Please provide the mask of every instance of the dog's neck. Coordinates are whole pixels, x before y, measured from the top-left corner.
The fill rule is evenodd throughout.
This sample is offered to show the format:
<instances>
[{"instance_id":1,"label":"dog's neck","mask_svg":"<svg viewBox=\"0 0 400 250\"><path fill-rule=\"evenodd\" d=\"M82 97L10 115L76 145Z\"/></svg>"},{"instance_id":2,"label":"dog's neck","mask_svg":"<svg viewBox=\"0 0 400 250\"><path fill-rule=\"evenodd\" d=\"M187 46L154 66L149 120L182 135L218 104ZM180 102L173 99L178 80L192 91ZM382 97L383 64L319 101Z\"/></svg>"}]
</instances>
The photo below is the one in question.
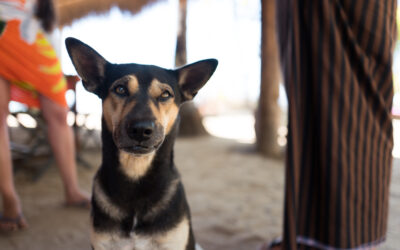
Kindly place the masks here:
<instances>
[{"instance_id":1,"label":"dog's neck","mask_svg":"<svg viewBox=\"0 0 400 250\"><path fill-rule=\"evenodd\" d=\"M102 191L124 215L129 217L127 227L129 233L133 226L133 218L143 218L148 215L148 208L156 206L165 194L165 190L175 190L179 181L179 175L173 161L173 148L178 126L176 123L170 133L166 136L164 141L160 147L155 153L150 165L146 170L139 178L128 176L121 168L121 153L113 141L112 134L108 129L103 118L102 123L102 164L96 175L95 181ZM132 164L138 163L133 160Z\"/></svg>"}]
</instances>

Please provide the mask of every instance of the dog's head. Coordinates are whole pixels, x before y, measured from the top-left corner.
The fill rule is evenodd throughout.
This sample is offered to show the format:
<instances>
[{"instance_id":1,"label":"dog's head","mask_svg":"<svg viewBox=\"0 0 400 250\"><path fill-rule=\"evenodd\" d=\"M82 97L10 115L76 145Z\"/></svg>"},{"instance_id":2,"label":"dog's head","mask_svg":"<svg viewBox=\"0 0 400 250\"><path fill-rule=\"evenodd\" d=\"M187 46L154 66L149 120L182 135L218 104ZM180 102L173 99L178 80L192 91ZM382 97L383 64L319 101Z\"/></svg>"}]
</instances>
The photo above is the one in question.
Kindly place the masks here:
<instances>
[{"instance_id":1,"label":"dog's head","mask_svg":"<svg viewBox=\"0 0 400 250\"><path fill-rule=\"evenodd\" d=\"M180 104L193 98L214 72L218 63L214 58L197 62L175 70L170 70L150 65L128 64L111 64L92 48L78 40L73 38L66 38L66 44L67 50L78 73L82 79L83 85L87 90L96 94L102 99L103 107L103 116L108 129L112 134L115 145L121 150L138 155L153 153L162 143L165 137L172 129L177 118Z\"/></svg>"}]
</instances>

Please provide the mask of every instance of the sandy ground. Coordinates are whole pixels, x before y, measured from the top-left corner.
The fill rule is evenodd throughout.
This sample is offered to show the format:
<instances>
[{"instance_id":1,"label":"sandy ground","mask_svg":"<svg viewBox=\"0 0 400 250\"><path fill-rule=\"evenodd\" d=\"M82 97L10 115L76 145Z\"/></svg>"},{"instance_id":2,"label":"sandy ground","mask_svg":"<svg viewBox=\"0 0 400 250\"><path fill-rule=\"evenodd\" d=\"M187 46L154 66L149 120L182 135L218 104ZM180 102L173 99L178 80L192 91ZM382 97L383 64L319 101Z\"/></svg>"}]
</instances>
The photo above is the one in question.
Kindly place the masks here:
<instances>
[{"instance_id":1,"label":"sandy ground","mask_svg":"<svg viewBox=\"0 0 400 250\"><path fill-rule=\"evenodd\" d=\"M176 145L176 162L181 172L191 208L195 233L197 240L205 250L255 250L261 242L279 236L282 229L283 179L284 165L282 161L263 158L252 153L248 144L240 144L232 140L225 140L212 137L195 139L179 139ZM52 167L39 181L35 182L30 181L28 171L17 171L16 176L16 184L21 195L25 214L30 224L30 229L19 232L0 235L0 250L22 249L39 250L54 250L89 249L88 225L89 211L83 209L67 208L63 206L63 192L61 182L56 168ZM392 182L389 232L387 243L379 249L399 249L400 243L400 162L395 161ZM79 168L79 176L81 184L85 190L90 190L92 178L100 161L100 154L96 152L87 152L82 156L93 165L92 169Z\"/></svg>"}]
</instances>

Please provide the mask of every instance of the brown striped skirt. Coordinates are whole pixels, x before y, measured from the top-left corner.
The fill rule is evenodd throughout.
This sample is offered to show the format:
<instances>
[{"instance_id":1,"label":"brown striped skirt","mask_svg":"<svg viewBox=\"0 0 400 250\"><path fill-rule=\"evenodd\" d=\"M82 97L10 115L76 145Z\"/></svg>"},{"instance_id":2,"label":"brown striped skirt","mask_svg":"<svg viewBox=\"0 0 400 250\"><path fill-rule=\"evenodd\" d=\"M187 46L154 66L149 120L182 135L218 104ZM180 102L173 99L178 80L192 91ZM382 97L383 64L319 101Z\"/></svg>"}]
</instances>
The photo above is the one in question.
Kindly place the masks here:
<instances>
[{"instance_id":1,"label":"brown striped skirt","mask_svg":"<svg viewBox=\"0 0 400 250\"><path fill-rule=\"evenodd\" d=\"M281 50L281 61L289 105L289 128L286 165L285 202L283 245L285 249L361 249L376 246L385 240L387 226L389 187L392 163L392 153L393 143L392 134L391 111L393 93L392 78L392 58L396 35L396 27L395 23L397 0L277 0L279 41Z\"/></svg>"}]
</instances>

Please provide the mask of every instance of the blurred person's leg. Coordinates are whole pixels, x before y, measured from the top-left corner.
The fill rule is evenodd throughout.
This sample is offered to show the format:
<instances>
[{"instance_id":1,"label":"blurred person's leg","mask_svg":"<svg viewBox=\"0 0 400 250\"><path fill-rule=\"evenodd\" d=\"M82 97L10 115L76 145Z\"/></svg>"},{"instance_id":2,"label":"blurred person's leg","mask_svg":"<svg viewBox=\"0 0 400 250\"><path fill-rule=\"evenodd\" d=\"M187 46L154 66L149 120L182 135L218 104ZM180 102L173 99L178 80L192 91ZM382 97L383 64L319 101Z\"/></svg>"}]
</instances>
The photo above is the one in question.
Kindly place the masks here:
<instances>
[{"instance_id":1,"label":"blurred person's leg","mask_svg":"<svg viewBox=\"0 0 400 250\"><path fill-rule=\"evenodd\" d=\"M0 77L0 191L3 204L3 209L0 222L0 230L15 230L19 228L23 228L27 226L26 222L22 216L22 210L19 198L15 188L14 182L10 146L7 122L7 117L9 112L8 105L10 98L10 86L7 81Z\"/></svg>"},{"instance_id":2,"label":"blurred person's leg","mask_svg":"<svg viewBox=\"0 0 400 250\"><path fill-rule=\"evenodd\" d=\"M385 240L388 216L389 185L391 172L393 143L392 134L391 109L393 93L392 76L392 55L396 37L396 25L395 21L397 0L334 1L292 0L279 0L278 5L279 33L281 49L281 59L289 105L288 141L286 166L284 226L282 249L333 248L337 249L374 248Z\"/></svg>"},{"instance_id":3,"label":"blurred person's leg","mask_svg":"<svg viewBox=\"0 0 400 250\"><path fill-rule=\"evenodd\" d=\"M48 132L48 138L59 169L65 190L66 203L70 205L79 205L77 204L89 205L88 195L79 189L77 174L77 168L75 158L75 148L73 132L71 127L67 123L67 117L68 109L56 103L44 96L40 96L40 105L43 116L46 121Z\"/></svg>"}]
</instances>

